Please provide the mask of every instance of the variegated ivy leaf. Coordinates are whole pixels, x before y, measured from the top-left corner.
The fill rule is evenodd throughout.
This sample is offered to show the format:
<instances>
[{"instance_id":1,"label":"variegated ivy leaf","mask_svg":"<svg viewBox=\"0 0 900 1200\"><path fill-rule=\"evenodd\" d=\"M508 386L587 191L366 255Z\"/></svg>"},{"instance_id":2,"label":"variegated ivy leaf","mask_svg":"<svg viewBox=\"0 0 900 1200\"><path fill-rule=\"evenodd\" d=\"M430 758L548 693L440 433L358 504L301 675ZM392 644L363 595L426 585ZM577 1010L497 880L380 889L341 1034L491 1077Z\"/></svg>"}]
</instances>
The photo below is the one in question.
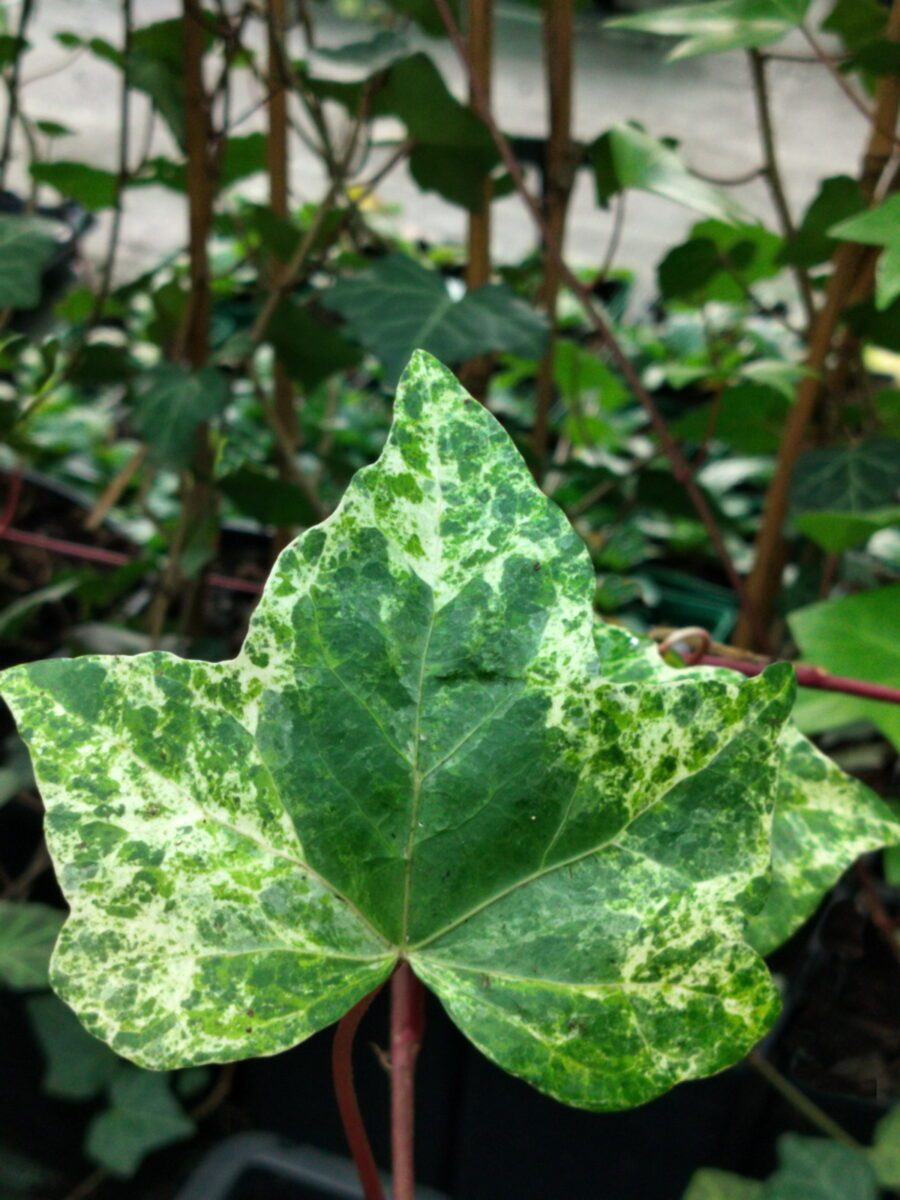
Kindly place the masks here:
<instances>
[{"instance_id":1,"label":"variegated ivy leaf","mask_svg":"<svg viewBox=\"0 0 900 1200\"><path fill-rule=\"evenodd\" d=\"M221 664L185 661L164 653L49 661L12 669L2 683L32 754L47 809L47 839L72 911L53 957L52 982L90 1030L141 1065L163 1068L276 1053L335 1021L406 958L467 1036L497 1063L567 1103L606 1110L642 1103L680 1080L715 1072L741 1057L771 1023L779 1004L767 969L742 938L743 923L765 895L780 730L792 703L792 672L777 666L756 680L682 672L636 682L610 682L601 673L592 619L593 571L584 547L559 510L539 491L505 431L433 358L418 352L401 381L392 433L379 461L356 475L336 513L281 553L238 658Z\"/></svg>"},{"instance_id":2,"label":"variegated ivy leaf","mask_svg":"<svg viewBox=\"0 0 900 1200\"><path fill-rule=\"evenodd\" d=\"M769 954L789 938L810 915L847 867L861 854L900 843L900 822L889 807L862 783L848 776L789 722L780 734L778 784L772 839L772 882L763 908L749 920L747 939L761 954ZM655 644L608 625L596 626L596 640L605 675L614 680L666 679L679 672L662 661ZM727 669L693 667L692 672L710 678L731 674Z\"/></svg>"}]
</instances>

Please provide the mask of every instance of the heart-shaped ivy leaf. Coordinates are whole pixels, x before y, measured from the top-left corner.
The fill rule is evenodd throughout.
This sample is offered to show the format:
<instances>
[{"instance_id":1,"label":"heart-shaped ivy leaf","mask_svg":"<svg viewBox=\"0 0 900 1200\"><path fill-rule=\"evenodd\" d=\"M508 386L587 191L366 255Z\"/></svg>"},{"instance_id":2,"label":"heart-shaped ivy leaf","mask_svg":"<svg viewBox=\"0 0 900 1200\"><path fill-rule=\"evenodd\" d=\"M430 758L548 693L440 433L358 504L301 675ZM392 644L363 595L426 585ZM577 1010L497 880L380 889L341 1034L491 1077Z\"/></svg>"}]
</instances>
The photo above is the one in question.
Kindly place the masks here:
<instances>
[{"instance_id":1,"label":"heart-shaped ivy leaf","mask_svg":"<svg viewBox=\"0 0 900 1200\"><path fill-rule=\"evenodd\" d=\"M186 661L164 653L46 661L6 672L3 685L32 753L47 808L48 842L72 910L54 955L51 981L90 1030L141 1065L162 1068L276 1053L338 1019L405 957L465 1033L497 1063L567 1103L603 1110L642 1103L680 1080L717 1071L740 1057L763 1033L778 1008L768 970L742 938L743 923L765 895L778 738L793 697L791 669L776 666L756 680L685 673L632 682L605 679L594 640L591 563L563 514L539 491L505 431L433 358L418 352L401 382L391 436L378 462L356 474L337 512L281 553L237 659L220 664Z\"/></svg>"}]
</instances>

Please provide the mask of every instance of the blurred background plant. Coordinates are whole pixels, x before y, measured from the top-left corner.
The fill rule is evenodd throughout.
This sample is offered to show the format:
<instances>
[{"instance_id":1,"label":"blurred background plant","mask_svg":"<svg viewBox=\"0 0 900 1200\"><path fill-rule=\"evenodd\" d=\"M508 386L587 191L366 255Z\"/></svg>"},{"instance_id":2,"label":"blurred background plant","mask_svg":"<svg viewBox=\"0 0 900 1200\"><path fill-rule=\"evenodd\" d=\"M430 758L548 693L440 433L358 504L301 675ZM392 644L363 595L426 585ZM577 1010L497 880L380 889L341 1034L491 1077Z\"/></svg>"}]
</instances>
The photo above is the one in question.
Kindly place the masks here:
<instances>
[{"instance_id":1,"label":"blurred background plant","mask_svg":"<svg viewBox=\"0 0 900 1200\"><path fill-rule=\"evenodd\" d=\"M1 10L0 63L7 103L0 138L0 645L4 664L45 655L168 648L218 660L234 653L272 559L289 538L330 513L353 471L376 457L389 426L392 388L409 353L421 345L447 362L511 432L541 486L568 512L597 566L597 616L661 636L684 625L704 627L727 654L793 657L878 685L900 681L900 5L871 0L723 0L657 9L559 0L499 8L490 0L200 0L75 4L24 0ZM169 1195L202 1144L259 1116L235 1095L233 1070L142 1073L96 1043L46 989L47 958L61 919L27 759L8 722L0 778L0 979L13 1040L0 1184L3 1196ZM795 998L780 1054L803 1088L872 1103L862 1141L885 1145L884 1113L900 1093L897 858L866 859L777 961ZM802 688L796 719L841 764L889 798L896 797L900 708L866 698ZM47 1160L38 1126L28 1135L13 1112L42 1085L54 1118L75 1130ZM722 1178L707 1174L690 1185L695 1197L796 1194ZM895 1167L864 1175L859 1197L899 1182ZM772 1147L749 1160L757 1175L776 1167ZM782 1152L781 1176L802 1157L798 1140ZM824 969L829 987L809 990Z\"/></svg>"}]
</instances>

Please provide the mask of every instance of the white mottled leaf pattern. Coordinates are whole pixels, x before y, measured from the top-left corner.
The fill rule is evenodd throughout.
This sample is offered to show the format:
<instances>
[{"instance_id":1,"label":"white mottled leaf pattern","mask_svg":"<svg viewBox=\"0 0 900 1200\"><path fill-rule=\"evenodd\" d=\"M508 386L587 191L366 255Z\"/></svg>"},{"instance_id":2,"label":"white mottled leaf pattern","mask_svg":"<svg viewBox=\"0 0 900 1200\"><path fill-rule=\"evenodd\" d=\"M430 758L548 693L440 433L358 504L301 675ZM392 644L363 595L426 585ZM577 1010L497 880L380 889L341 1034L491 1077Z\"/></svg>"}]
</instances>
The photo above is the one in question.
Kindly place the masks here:
<instances>
[{"instance_id":1,"label":"white mottled leaf pattern","mask_svg":"<svg viewBox=\"0 0 900 1200\"><path fill-rule=\"evenodd\" d=\"M166 653L44 661L5 672L1 683L31 752L47 811L47 840L71 909L52 963L52 983L92 1032L141 1065L163 1068L276 1053L335 1021L406 958L466 1034L500 1065L567 1103L600 1110L639 1105L680 1080L718 1071L743 1055L772 1022L779 1003L766 966L743 938L744 922L765 900L781 732L794 696L791 669L775 666L758 679L685 672L617 682L600 662L591 606L594 578L587 551L558 508L539 491L504 429L433 358L417 352L401 381L392 433L378 462L356 474L336 512L281 553L237 659L219 664L181 660Z\"/></svg>"},{"instance_id":2,"label":"white mottled leaf pattern","mask_svg":"<svg viewBox=\"0 0 900 1200\"><path fill-rule=\"evenodd\" d=\"M771 885L762 908L750 918L746 938L761 954L769 954L786 941L814 911L822 898L857 857L870 851L900 843L900 819L868 787L847 775L813 745L792 723L785 725L778 744L778 786L772 834L772 864ZM664 663L655 644L608 625L596 625L596 638L605 673L615 679L667 678L685 673ZM734 673L722 668L691 668L691 674L714 678Z\"/></svg>"}]
</instances>

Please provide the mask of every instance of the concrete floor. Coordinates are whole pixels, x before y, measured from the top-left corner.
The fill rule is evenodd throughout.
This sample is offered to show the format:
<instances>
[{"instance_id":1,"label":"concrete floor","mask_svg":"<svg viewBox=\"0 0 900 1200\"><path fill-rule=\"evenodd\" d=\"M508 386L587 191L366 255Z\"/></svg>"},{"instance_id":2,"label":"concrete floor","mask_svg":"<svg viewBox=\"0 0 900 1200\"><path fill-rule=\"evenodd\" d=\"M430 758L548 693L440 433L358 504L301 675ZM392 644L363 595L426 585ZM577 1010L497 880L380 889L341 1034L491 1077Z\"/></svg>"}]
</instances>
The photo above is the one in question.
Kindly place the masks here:
<instances>
[{"instance_id":1,"label":"concrete floor","mask_svg":"<svg viewBox=\"0 0 900 1200\"><path fill-rule=\"evenodd\" d=\"M575 134L587 141L620 119L637 119L654 135L680 138L685 159L699 170L718 176L739 175L761 162L754 106L744 54L734 53L667 65L665 44L602 31L597 20L581 18L576 41ZM52 39L62 29L120 40L118 0L39 0L23 74L30 81L23 95L30 116L63 121L78 133L57 143L56 155L113 167L116 159L117 73L90 54L79 54L61 71L45 74L73 57ZM866 131L864 121L821 67L779 62L771 67L772 92L787 190L795 211L801 212L823 177L856 170ZM535 135L545 128L546 107L541 75L539 26L533 12L502 10L496 35L495 106L502 125L510 132ZM184 199L158 188L129 192L117 275L125 280L183 244L186 238ZM643 298L651 293L656 263L699 217L671 202L641 193L628 194L626 227L615 263L635 269ZM466 216L434 195L421 193L402 167L379 188L378 200L401 209L394 223L406 233L459 242ZM595 205L592 180L583 172L573 199L567 249L573 263L590 267L603 261L613 218ZM493 252L498 261L514 260L534 244L533 231L518 199L506 198L494 206ZM314 200L323 190L323 177L314 158L301 148L291 165L293 200ZM339 21L324 4L316 4L323 43L339 44L366 36L365 28ZM751 213L766 223L775 223L765 186L760 180L732 191ZM421 39L458 95L464 93L462 77L448 44ZM136 17L140 25L176 14L178 0L136 0ZM108 221L102 218L86 243L89 256L102 254ZM134 143L140 145L146 118L142 97L136 97ZM254 179L241 186L249 194L263 199L264 180ZM233 111L249 107L253 93L239 88ZM157 128L155 151L171 150L165 129ZM261 113L240 129L244 133L260 126ZM387 138L394 131L386 121L378 133Z\"/></svg>"}]
</instances>

